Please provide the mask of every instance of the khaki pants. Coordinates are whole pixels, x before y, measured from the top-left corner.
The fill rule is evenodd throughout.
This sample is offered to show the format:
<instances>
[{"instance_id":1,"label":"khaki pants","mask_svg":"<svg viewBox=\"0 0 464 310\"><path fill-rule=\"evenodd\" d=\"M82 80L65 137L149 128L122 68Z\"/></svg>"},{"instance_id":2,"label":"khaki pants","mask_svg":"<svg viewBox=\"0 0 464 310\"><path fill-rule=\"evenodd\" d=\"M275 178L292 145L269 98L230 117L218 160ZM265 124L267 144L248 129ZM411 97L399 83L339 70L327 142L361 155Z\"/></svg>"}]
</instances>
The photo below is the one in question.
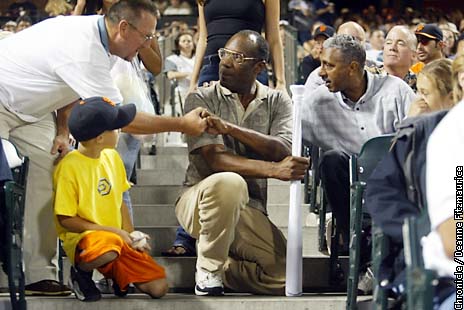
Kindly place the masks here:
<instances>
[{"instance_id":1,"label":"khaki pants","mask_svg":"<svg viewBox=\"0 0 464 310\"><path fill-rule=\"evenodd\" d=\"M222 273L225 285L233 290L258 294L283 295L285 286L285 278L286 240L281 232L261 211L247 206L248 200L248 194L246 182L239 174L228 172L212 174L186 191L179 200L176 206L176 214L180 223L193 237L197 238L197 249L198 257L196 267L212 273Z\"/></svg>"},{"instance_id":2,"label":"khaki pants","mask_svg":"<svg viewBox=\"0 0 464 310\"><path fill-rule=\"evenodd\" d=\"M55 279L55 269L50 265L56 251L56 234L53 216L52 196L53 192L52 175L54 158L50 153L56 132L54 116L50 114L42 120L34 123L25 122L12 113L6 110L0 102L0 137L11 140L23 155L28 156L30 160L27 183L24 228L24 259L26 270L26 283L34 282L45 279Z\"/></svg>"}]
</instances>

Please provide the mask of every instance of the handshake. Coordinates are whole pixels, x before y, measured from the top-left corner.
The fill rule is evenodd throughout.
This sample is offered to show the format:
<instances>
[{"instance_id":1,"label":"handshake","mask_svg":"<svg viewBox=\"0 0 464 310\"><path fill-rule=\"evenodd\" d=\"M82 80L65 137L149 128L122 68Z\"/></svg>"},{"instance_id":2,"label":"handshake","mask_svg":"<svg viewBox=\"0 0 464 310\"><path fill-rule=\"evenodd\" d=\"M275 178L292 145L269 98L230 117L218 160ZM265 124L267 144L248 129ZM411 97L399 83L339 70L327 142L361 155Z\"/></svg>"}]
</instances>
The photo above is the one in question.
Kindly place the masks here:
<instances>
[{"instance_id":1,"label":"handshake","mask_svg":"<svg viewBox=\"0 0 464 310\"><path fill-rule=\"evenodd\" d=\"M234 125L231 124L212 114L204 108L198 107L183 116L183 128L182 132L193 136L197 136L201 134L206 131L207 133L215 135L222 134L229 134L232 129Z\"/></svg>"}]
</instances>

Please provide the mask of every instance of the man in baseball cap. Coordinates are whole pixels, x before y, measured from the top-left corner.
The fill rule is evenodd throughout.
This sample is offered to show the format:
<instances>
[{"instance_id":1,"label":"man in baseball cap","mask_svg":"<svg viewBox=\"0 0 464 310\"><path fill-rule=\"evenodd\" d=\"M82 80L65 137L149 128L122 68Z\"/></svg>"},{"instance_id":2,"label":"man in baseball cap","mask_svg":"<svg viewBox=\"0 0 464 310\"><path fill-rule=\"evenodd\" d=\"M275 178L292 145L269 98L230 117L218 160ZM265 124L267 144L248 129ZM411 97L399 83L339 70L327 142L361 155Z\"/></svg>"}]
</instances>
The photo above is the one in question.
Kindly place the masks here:
<instances>
[{"instance_id":1,"label":"man in baseball cap","mask_svg":"<svg viewBox=\"0 0 464 310\"><path fill-rule=\"evenodd\" d=\"M299 67L300 76L300 80L303 84L311 72L315 69L319 67L321 63L319 58L322 51L323 42L327 39L331 37L335 34L335 29L329 26L322 24L317 27L314 31L313 35L314 45L311 53L303 58L302 62Z\"/></svg>"},{"instance_id":2,"label":"man in baseball cap","mask_svg":"<svg viewBox=\"0 0 464 310\"><path fill-rule=\"evenodd\" d=\"M419 73L426 64L434 60L444 58L444 54L443 50L444 46L442 30L435 24L421 24L416 28L415 33L418 41L417 50L417 57L420 62L416 63L411 69L415 74Z\"/></svg>"}]
</instances>

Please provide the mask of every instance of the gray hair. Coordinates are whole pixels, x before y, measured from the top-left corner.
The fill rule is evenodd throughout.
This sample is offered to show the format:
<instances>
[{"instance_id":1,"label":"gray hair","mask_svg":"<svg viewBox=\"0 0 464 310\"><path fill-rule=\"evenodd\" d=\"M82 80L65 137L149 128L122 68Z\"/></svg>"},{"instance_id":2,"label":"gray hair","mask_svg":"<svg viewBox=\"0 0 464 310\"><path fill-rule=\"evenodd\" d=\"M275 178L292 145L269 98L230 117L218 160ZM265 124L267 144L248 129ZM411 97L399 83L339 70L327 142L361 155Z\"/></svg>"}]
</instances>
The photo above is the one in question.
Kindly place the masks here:
<instances>
[{"instance_id":1,"label":"gray hair","mask_svg":"<svg viewBox=\"0 0 464 310\"><path fill-rule=\"evenodd\" d=\"M349 64L353 61L359 63L361 69L363 70L365 64L366 58L366 53L364 48L361 43L352 36L343 34L337 35L327 39L323 44L323 49L329 49L331 48L340 50L343 56L345 63Z\"/></svg>"},{"instance_id":2,"label":"gray hair","mask_svg":"<svg viewBox=\"0 0 464 310\"><path fill-rule=\"evenodd\" d=\"M407 35L407 42L406 42L408 46L412 51L416 51L418 42L417 39L416 35L412 32L408 26L404 25L397 25L393 27L392 27L389 32L393 30L394 29L400 29L404 31Z\"/></svg>"}]
</instances>

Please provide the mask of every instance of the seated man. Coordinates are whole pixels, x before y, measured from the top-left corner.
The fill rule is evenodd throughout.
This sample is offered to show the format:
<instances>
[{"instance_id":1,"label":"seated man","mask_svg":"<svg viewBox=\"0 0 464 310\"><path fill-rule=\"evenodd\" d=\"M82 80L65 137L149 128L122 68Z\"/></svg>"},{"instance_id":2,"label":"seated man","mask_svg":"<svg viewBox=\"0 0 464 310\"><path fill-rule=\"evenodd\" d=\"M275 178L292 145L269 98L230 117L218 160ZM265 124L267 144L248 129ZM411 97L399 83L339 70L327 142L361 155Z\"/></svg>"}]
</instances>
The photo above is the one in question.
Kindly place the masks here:
<instances>
[{"instance_id":1,"label":"seated man","mask_svg":"<svg viewBox=\"0 0 464 310\"><path fill-rule=\"evenodd\" d=\"M196 286L194 291L198 295L223 295L223 283L231 289L258 294L280 295L284 293L285 281L286 241L281 231L268 219L266 210L267 190L267 177L283 180L302 180L309 165L309 159L291 156L291 100L282 92L270 89L256 81L256 77L265 67L269 54L268 45L263 37L252 31L242 31L234 35L220 51L220 82L210 87L200 88L186 98L186 112L202 106L212 113L207 119L209 130L197 138L188 138L189 164L186 175L186 188L176 204L176 215L183 228L197 240Z\"/></svg>"},{"instance_id":2,"label":"seated man","mask_svg":"<svg viewBox=\"0 0 464 310\"><path fill-rule=\"evenodd\" d=\"M365 51L360 42L351 36L345 35L337 35L324 42L323 51L321 55L321 65L320 75L326 84L317 88L309 97L305 95L303 100L302 117L303 139L325 151L321 159L320 165L321 177L328 203L332 209L337 228L347 246L349 227L349 174L348 163L350 155L358 153L363 145L368 139L380 135L394 132L400 122L406 115L414 94L410 87L403 81L396 77L371 74L364 69L365 63Z\"/></svg>"}]
</instances>

